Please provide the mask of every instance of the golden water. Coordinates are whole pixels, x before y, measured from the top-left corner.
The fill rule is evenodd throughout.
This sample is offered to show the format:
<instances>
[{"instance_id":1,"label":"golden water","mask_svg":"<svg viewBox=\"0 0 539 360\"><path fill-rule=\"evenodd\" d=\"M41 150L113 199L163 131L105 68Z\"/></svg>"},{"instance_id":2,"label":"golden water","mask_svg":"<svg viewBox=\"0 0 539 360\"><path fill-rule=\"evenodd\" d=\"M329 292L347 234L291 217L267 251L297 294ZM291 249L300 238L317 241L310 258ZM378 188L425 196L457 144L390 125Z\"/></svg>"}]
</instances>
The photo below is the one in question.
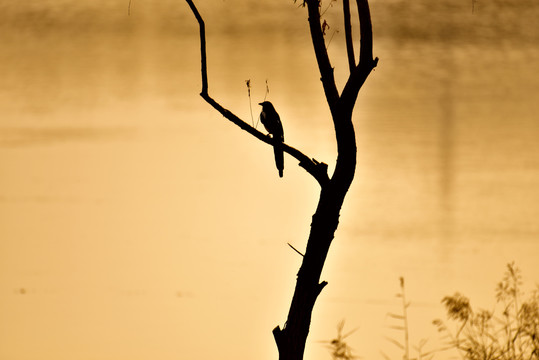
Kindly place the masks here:
<instances>
[{"instance_id":1,"label":"golden water","mask_svg":"<svg viewBox=\"0 0 539 360\"><path fill-rule=\"evenodd\" d=\"M198 30L186 4L180 1L133 1L127 16L128 1L51 1L0 2L0 319L0 359L106 359L277 358L270 330L285 320L300 259L285 243L303 249L318 194L317 186L291 158L285 158L285 178L277 178L270 150L225 120L200 99ZM344 317L349 328L360 327L349 339L358 354L370 359L380 358L379 350L397 354L382 337L390 334L386 312L398 310L398 276L406 277L412 327L412 343L437 336L429 321L444 314L439 299L458 290L470 296L473 304L490 308L506 263L514 260L522 268L527 285L539 279L539 143L539 76L539 6L533 1L474 2L456 1L405 1L372 2L376 54L381 62L360 93L355 113L358 138L358 169L323 276L329 283L316 306L307 353L309 359L329 359L320 341L332 338L336 324ZM226 106L251 123L245 79L251 79L254 123L269 81L269 95L283 119L286 142L332 167L336 149L308 34L305 10L290 2L226 0L198 4L208 26L210 92ZM331 27L329 50L342 88L346 65L337 2L325 13Z\"/></svg>"}]
</instances>

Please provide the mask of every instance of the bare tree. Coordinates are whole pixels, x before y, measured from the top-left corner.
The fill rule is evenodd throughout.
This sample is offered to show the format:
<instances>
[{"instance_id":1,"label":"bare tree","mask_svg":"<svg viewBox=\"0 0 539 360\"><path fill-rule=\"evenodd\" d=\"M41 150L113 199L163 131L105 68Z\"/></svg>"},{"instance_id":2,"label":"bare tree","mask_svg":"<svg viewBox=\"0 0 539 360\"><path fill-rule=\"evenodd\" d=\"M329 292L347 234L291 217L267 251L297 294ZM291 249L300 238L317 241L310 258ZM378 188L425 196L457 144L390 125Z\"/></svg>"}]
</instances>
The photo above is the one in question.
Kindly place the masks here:
<instances>
[{"instance_id":1,"label":"bare tree","mask_svg":"<svg viewBox=\"0 0 539 360\"><path fill-rule=\"evenodd\" d=\"M302 264L297 275L297 281L287 320L283 329L278 326L272 331L278 348L280 360L302 360L309 330L313 307L318 296L327 283L319 279L335 232L338 226L340 210L354 177L356 166L356 140L352 116L359 90L371 72L377 66L378 58L373 58L372 43L372 27L368 0L356 0L359 20L360 40L359 60L357 63L354 47L349 0L343 0L344 29L349 69L349 76L340 95L336 85L333 68L328 55L324 38L325 22L321 21L320 0L304 0L302 5L307 8L310 32L325 94L330 110L335 131L338 151L334 173L329 177L327 170L327 165L312 158L285 143L276 142L241 119L215 101L208 93L205 35L205 24L192 0L186 0L198 22L200 27L202 87L201 97L226 118L260 140L272 146L279 147L285 152L298 160L300 165L317 180L321 188L318 204L312 219L311 228Z\"/></svg>"}]
</instances>

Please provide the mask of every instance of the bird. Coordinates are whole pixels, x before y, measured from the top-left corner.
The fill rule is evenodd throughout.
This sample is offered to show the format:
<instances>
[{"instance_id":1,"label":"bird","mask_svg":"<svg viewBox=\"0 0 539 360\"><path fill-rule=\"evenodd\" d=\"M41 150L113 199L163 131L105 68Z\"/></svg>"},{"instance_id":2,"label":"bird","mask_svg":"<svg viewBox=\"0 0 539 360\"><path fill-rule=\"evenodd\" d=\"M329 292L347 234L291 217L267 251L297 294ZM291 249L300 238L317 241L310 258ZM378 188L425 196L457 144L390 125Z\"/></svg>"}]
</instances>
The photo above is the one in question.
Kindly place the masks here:
<instances>
[{"instance_id":1,"label":"bird","mask_svg":"<svg viewBox=\"0 0 539 360\"><path fill-rule=\"evenodd\" d=\"M279 176L283 178L284 162L284 154L281 146L276 146L279 142L282 143L284 142L284 134L282 124L279 116L274 107L272 103L268 101L264 101L258 104L262 106L262 110L260 115L260 119L265 128L272 137L274 141L274 150L275 160L276 166L279 172Z\"/></svg>"}]
</instances>

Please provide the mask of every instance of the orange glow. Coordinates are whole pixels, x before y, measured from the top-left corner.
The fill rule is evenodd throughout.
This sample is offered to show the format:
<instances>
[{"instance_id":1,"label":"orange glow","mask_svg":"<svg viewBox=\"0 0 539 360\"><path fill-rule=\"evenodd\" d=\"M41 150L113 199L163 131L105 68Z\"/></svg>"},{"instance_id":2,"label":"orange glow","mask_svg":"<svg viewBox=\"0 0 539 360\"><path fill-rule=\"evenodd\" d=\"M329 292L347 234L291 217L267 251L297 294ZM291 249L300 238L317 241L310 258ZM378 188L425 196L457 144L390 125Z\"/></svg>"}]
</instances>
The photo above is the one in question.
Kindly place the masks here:
<instances>
[{"instance_id":1,"label":"orange glow","mask_svg":"<svg viewBox=\"0 0 539 360\"><path fill-rule=\"evenodd\" d=\"M200 98L198 28L185 2L169 0L150 2L134 0L127 16L128 1L44 1L14 2L0 6L0 317L0 359L19 360L276 359L277 351L270 331L285 320L301 258L286 243L303 252L320 188L287 154L283 179L278 178L272 150L221 117ZM515 260L530 284L539 279L539 186L539 102L535 101L539 82L539 26L535 18L539 5L529 0L521 7L482 2L456 9L444 1L372 1L375 55L381 62L360 93L355 113L358 142L358 168L322 278L328 282L316 305L305 359L323 360L331 357L319 341L333 338L338 321L345 319L348 328L360 327L348 340L359 356L377 359L387 333L385 315L397 306L398 277L405 276L411 307L413 345L425 337L437 338L430 321L444 314L440 299L458 290L488 308L506 263ZM245 80L250 78L253 110L257 115L269 84L268 99L277 107L288 143L333 168L336 154L333 131L308 33L305 11L292 2L246 1L208 1L197 4L208 25L209 87L214 97L250 124L249 100ZM341 89L346 61L343 34L337 31L328 47ZM341 30L338 3L326 13L331 32Z\"/></svg>"}]
</instances>

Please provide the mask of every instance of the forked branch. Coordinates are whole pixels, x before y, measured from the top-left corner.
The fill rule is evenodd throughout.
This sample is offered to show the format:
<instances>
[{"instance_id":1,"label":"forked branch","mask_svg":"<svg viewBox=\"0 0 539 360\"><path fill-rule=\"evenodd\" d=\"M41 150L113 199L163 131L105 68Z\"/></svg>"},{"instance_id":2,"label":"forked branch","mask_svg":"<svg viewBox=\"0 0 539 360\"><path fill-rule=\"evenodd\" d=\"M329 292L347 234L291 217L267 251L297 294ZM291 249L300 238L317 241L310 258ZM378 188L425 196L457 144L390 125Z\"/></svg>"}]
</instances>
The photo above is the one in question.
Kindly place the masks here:
<instances>
[{"instance_id":1,"label":"forked branch","mask_svg":"<svg viewBox=\"0 0 539 360\"><path fill-rule=\"evenodd\" d=\"M377 66L378 58L373 58L373 40L372 25L368 0L357 0L357 5L360 28L360 56L358 65L351 69L349 77L343 90L341 96L342 103L348 108L353 107L357 98L358 92L373 69Z\"/></svg>"},{"instance_id":2,"label":"forked branch","mask_svg":"<svg viewBox=\"0 0 539 360\"><path fill-rule=\"evenodd\" d=\"M343 111L348 112L352 111L359 91L366 79L373 69L377 66L378 58L373 58L373 45L372 26L369 7L368 0L356 0L360 27L360 56L359 63L356 64L354 52L351 21L351 14L349 0L343 0L343 9L345 33L345 38L347 50L347 55L350 73L342 93L339 95L335 81L333 68L330 62L324 40L320 16L319 0L305 0L304 3L308 8L309 21L311 36L316 56L327 101L333 114Z\"/></svg>"},{"instance_id":3,"label":"forked branch","mask_svg":"<svg viewBox=\"0 0 539 360\"><path fill-rule=\"evenodd\" d=\"M205 23L192 0L186 0L199 24L200 34L201 56L201 67L202 89L200 94L203 99L227 119L260 140L272 146L276 146L275 143L271 137L261 132L241 119L233 113L222 106L219 103L209 96L208 89L207 64L206 51ZM327 173L327 164L317 161L313 158L310 158L299 150L284 143L279 143L277 146L281 146L284 152L288 153L299 161L299 165L302 167L318 181L322 187L330 181Z\"/></svg>"}]
</instances>

